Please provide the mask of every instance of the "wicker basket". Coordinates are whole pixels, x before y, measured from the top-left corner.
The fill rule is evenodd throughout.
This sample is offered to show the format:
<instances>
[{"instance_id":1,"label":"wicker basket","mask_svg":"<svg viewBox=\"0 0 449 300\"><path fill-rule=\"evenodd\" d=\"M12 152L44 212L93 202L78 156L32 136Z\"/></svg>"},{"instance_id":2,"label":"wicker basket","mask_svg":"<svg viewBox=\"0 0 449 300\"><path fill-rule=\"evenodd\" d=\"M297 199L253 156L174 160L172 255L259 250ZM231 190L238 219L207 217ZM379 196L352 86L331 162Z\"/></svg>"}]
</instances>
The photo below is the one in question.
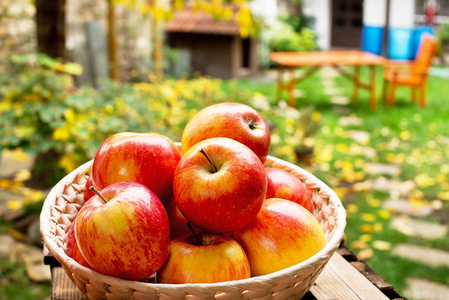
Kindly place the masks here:
<instances>
[{"instance_id":1,"label":"wicker basket","mask_svg":"<svg viewBox=\"0 0 449 300\"><path fill-rule=\"evenodd\" d=\"M307 260L291 267L266 275L242 280L207 284L162 284L122 280L114 277L104 275L84 267L65 254L65 248L68 230L84 202L83 197L84 186L91 169L92 161L85 163L63 178L51 191L45 201L40 217L41 232L45 245L63 267L68 276L87 297L93 299L232 299L300 299L307 292L339 245L343 238L346 221L346 213L340 200L337 196L328 186L311 174L297 166L274 157L269 156L266 165L290 171L300 179L304 181L306 185L313 193L315 215L324 230L326 238L326 246L318 253Z\"/></svg>"}]
</instances>

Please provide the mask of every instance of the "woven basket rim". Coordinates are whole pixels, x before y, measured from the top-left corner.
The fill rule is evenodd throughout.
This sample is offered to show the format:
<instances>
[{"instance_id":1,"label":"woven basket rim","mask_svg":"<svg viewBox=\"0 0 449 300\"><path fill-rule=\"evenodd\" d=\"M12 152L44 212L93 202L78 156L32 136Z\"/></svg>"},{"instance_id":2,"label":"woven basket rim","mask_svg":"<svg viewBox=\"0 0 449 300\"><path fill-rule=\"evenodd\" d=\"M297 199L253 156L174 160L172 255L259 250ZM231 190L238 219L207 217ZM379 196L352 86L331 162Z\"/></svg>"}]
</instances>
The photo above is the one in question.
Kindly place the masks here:
<instances>
[{"instance_id":1,"label":"woven basket rim","mask_svg":"<svg viewBox=\"0 0 449 300\"><path fill-rule=\"evenodd\" d=\"M319 190L325 192L329 197L329 202L332 200L336 205L335 210L339 210L336 225L336 229L332 237L326 244L324 248L308 259L302 262L287 268L265 275L255 276L245 279L212 283L195 283L177 284L153 283L127 280L103 274L83 266L67 255L63 249L57 245L53 239L49 229L49 219L47 215L51 208L51 200L56 198L56 195L59 185L66 182L73 176L82 172L84 173L92 166L93 159L81 165L61 179L51 190L44 203L40 217L40 228L44 243L48 249L59 262L63 261L75 268L78 274L90 278L94 277L104 283L111 285L118 285L141 290L150 287L156 290L180 290L184 287L193 287L215 289L219 290L230 286L238 288L245 288L246 285L258 282L269 282L282 277L286 273L293 273L323 259L333 254L343 239L346 225L346 212L341 201L334 191L314 175L298 166L273 156L267 156L267 161L287 167L307 177L306 182L310 179L319 184Z\"/></svg>"}]
</instances>

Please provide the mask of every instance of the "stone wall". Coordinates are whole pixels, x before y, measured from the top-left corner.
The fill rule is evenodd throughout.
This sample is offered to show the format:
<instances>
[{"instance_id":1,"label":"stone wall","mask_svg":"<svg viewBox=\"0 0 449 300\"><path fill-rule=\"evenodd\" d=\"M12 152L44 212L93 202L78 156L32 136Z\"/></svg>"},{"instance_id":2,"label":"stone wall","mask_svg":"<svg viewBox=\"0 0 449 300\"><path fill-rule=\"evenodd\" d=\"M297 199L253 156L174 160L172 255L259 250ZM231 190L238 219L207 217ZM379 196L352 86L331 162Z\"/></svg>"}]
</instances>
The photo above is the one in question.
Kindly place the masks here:
<instances>
[{"instance_id":1,"label":"stone wall","mask_svg":"<svg viewBox=\"0 0 449 300\"><path fill-rule=\"evenodd\" d=\"M137 12L125 8L120 5L116 5L116 28L117 50L119 65L119 73L121 80L128 80L132 77L147 75L151 66L151 45L150 41L151 33L150 19ZM37 47L35 21L35 7L31 0L1 0L0 5L0 71L4 70L6 59L12 54L24 54L36 52ZM78 61L75 49L80 42L86 38L82 29L85 23L99 21L104 35L97 37L103 39L107 46L107 0L92 1L88 0L67 0L66 15L66 50L65 61Z\"/></svg>"},{"instance_id":2,"label":"stone wall","mask_svg":"<svg viewBox=\"0 0 449 300\"><path fill-rule=\"evenodd\" d=\"M35 12L35 7L31 4L29 0L2 0L0 3L0 72L4 71L5 64L8 57L12 54L24 54L34 52L36 48L35 29L35 22L34 18Z\"/></svg>"}]
</instances>

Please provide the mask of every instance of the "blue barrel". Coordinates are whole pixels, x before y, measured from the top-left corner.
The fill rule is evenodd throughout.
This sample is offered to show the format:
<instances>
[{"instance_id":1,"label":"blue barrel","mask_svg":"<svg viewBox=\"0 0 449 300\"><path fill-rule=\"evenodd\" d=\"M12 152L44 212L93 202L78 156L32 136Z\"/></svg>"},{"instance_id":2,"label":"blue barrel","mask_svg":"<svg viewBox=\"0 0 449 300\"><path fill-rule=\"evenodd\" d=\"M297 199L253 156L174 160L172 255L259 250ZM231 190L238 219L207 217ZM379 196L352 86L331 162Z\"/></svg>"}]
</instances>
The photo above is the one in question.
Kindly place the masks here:
<instances>
[{"instance_id":1,"label":"blue barrel","mask_svg":"<svg viewBox=\"0 0 449 300\"><path fill-rule=\"evenodd\" d=\"M382 49L383 31L384 31L383 27L372 26L368 26L364 25L362 31L362 50L368 52L378 55L381 55Z\"/></svg>"},{"instance_id":2,"label":"blue barrel","mask_svg":"<svg viewBox=\"0 0 449 300\"><path fill-rule=\"evenodd\" d=\"M412 46L413 32L415 31L411 28L389 28L388 45L388 57L393 60L409 60L413 59Z\"/></svg>"},{"instance_id":3,"label":"blue barrel","mask_svg":"<svg viewBox=\"0 0 449 300\"><path fill-rule=\"evenodd\" d=\"M422 34L427 33L431 33L429 34L435 35L435 32L433 27L431 26L417 26L419 27L415 27L413 34L412 41L412 59L414 59L415 58L419 48L419 44L421 39Z\"/></svg>"}]
</instances>

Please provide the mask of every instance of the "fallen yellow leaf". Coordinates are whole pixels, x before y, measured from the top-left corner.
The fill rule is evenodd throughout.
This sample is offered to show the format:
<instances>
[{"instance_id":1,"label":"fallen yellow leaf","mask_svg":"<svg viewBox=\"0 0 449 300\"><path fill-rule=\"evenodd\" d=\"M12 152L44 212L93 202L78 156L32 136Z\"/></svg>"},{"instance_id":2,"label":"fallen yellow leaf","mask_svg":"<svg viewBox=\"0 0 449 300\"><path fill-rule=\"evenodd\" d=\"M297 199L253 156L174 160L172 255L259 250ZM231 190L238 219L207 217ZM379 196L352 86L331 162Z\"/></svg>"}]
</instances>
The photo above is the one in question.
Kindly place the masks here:
<instances>
[{"instance_id":1,"label":"fallen yellow leaf","mask_svg":"<svg viewBox=\"0 0 449 300\"><path fill-rule=\"evenodd\" d=\"M368 249L361 250L357 255L358 260L368 260L372 257L374 253L372 249L368 248Z\"/></svg>"},{"instance_id":2,"label":"fallen yellow leaf","mask_svg":"<svg viewBox=\"0 0 449 300\"><path fill-rule=\"evenodd\" d=\"M386 241L377 240L373 242L373 247L378 250L386 251L391 249L392 244Z\"/></svg>"}]
</instances>

